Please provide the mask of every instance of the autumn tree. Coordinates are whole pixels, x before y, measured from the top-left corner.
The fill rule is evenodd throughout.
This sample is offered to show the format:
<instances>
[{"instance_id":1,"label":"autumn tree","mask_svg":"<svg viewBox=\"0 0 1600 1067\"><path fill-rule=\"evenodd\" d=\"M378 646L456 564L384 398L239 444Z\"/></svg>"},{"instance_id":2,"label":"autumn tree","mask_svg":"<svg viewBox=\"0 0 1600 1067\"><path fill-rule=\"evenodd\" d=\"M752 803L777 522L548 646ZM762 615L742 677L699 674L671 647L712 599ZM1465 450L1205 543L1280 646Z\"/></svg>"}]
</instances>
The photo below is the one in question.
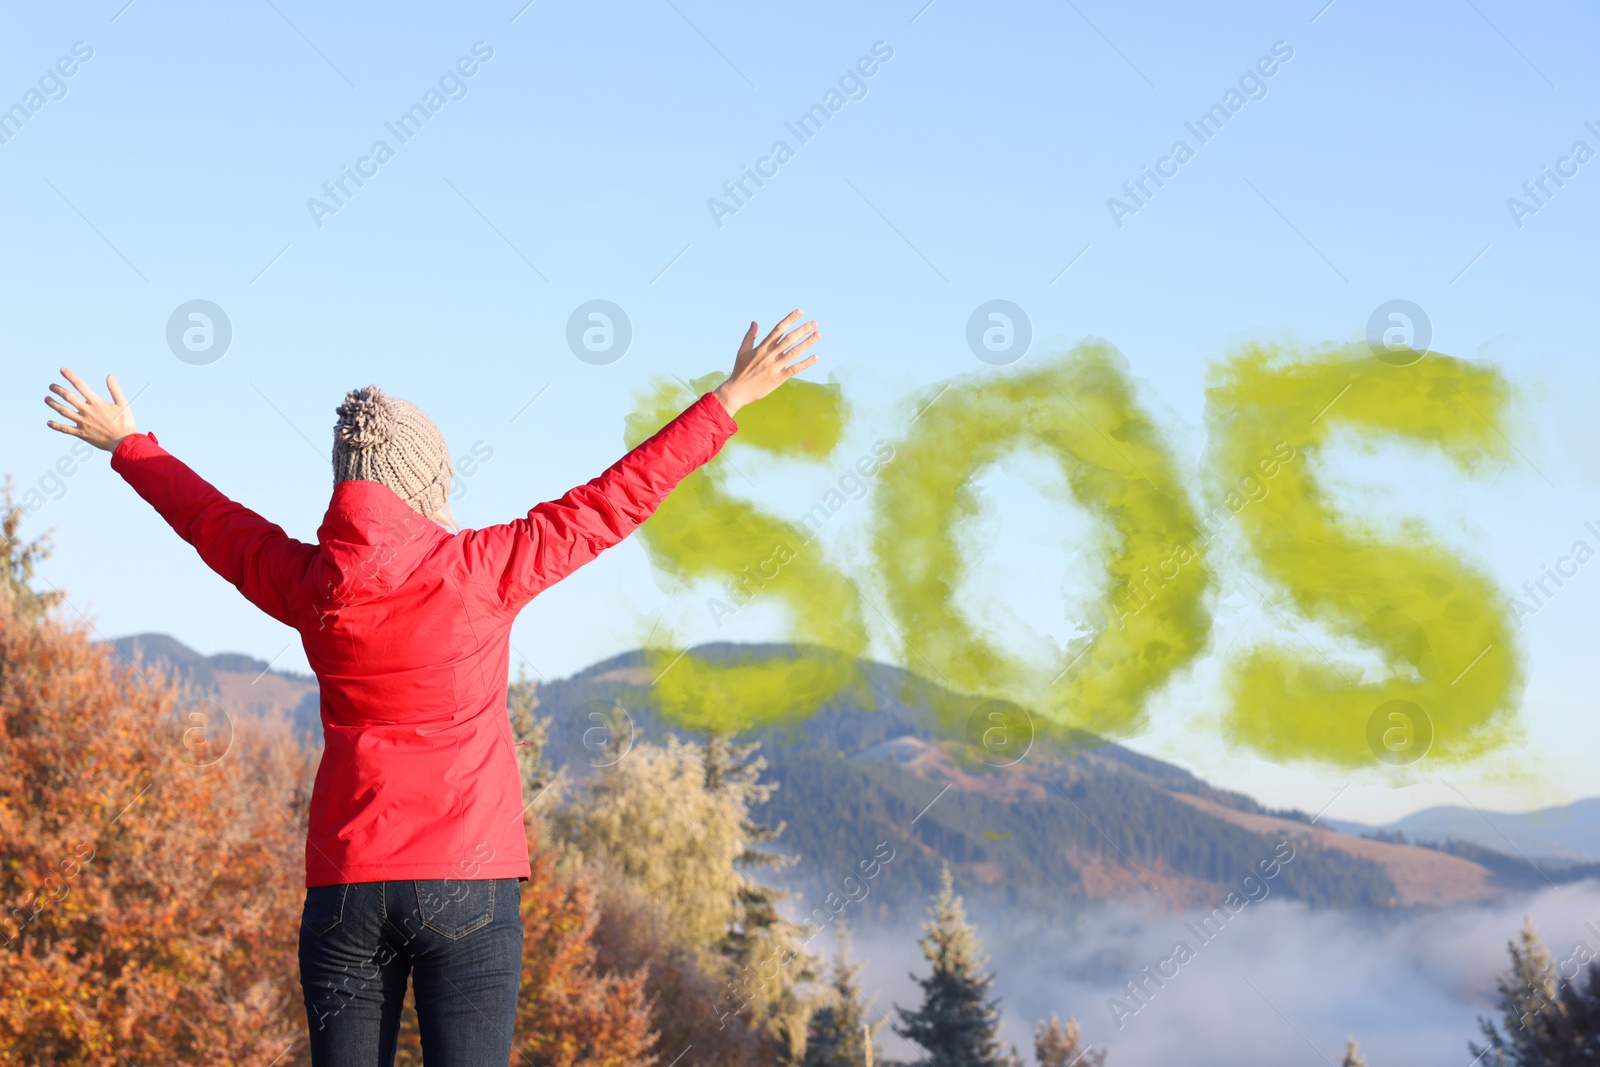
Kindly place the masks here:
<instances>
[{"instance_id":1,"label":"autumn tree","mask_svg":"<svg viewBox=\"0 0 1600 1067\"><path fill-rule=\"evenodd\" d=\"M597 935L602 963L624 973L648 962L647 990L655 1000L661 1052L668 1060L692 1044L698 1063L782 1063L802 1052L806 1004L787 993L810 964L803 947L746 867L760 864L751 857L769 837L752 819L751 807L766 795L747 752L696 746L670 736L661 744L634 742L549 815L552 829L566 847L569 862L586 871L601 888L603 919Z\"/></svg>"},{"instance_id":2,"label":"autumn tree","mask_svg":"<svg viewBox=\"0 0 1600 1067\"><path fill-rule=\"evenodd\" d=\"M947 865L943 870L940 891L931 904L919 944L932 972L924 979L911 975L923 991L923 1003L914 1010L896 1006L901 1020L893 1026L896 1033L925 1049L927 1055L916 1063L921 1067L1001 1067L1015 1060L1015 1053L1007 1054L998 1039L1000 1020L997 999L990 997L994 980L984 969L987 963L974 927L967 920L962 898L954 894L952 873Z\"/></svg>"},{"instance_id":3,"label":"autumn tree","mask_svg":"<svg viewBox=\"0 0 1600 1067\"><path fill-rule=\"evenodd\" d=\"M311 766L283 720L230 721L213 705L188 700L172 680L90 641L87 625L58 621L26 583L39 545L20 546L8 514L3 550L7 592L0 600L0 905L0 1064L104 1067L127 1062L246 1065L294 1064L305 1051L295 959L304 849L299 818L308 800Z\"/></svg>"},{"instance_id":4,"label":"autumn tree","mask_svg":"<svg viewBox=\"0 0 1600 1067\"><path fill-rule=\"evenodd\" d=\"M596 973L596 949L591 939L599 918L596 894L588 880L562 877L557 871L555 854L542 849L532 857L533 876L522 888L522 909L525 943L514 1050L519 1061L553 1067L645 1067L658 1061L645 985L647 976L643 967L627 975Z\"/></svg>"}]
</instances>

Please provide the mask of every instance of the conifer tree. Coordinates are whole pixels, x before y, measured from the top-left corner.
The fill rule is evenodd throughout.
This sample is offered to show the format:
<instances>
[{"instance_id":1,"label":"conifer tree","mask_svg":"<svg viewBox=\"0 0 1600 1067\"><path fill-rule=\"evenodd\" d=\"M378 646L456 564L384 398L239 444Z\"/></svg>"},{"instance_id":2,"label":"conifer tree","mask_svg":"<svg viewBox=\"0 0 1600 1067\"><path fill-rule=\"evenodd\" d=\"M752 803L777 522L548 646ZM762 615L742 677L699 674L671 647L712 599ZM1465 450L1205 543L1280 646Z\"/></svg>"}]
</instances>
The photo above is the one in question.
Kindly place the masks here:
<instances>
[{"instance_id":1,"label":"conifer tree","mask_svg":"<svg viewBox=\"0 0 1600 1067\"><path fill-rule=\"evenodd\" d=\"M849 929L841 919L836 927L838 954L833 964L827 998L811 1015L803 1067L870 1067L869 1046L881 1022L868 1022L872 1002L863 999L858 978L863 965L851 960Z\"/></svg>"},{"instance_id":2,"label":"conifer tree","mask_svg":"<svg viewBox=\"0 0 1600 1067\"><path fill-rule=\"evenodd\" d=\"M735 862L740 874L734 916L727 942L728 954L742 960L750 949L741 942L757 939L761 933L787 925L796 933L799 928L782 920L777 907L787 894L760 883L746 872L761 870L779 870L795 863L796 858L761 847L777 840L785 828L757 822L750 812L767 801L778 785L759 781L767 761L755 755L760 743L737 745L722 736L710 735L702 748L706 792L724 799L739 811L738 829L744 844Z\"/></svg>"},{"instance_id":3,"label":"conifer tree","mask_svg":"<svg viewBox=\"0 0 1600 1067\"><path fill-rule=\"evenodd\" d=\"M803 1054L810 1007L796 986L819 978L817 960L805 947L805 930L783 917L778 907L788 894L757 881L751 872L778 870L795 863L797 858L763 848L778 839L786 827L758 822L751 812L768 800L778 785L759 780L767 762L756 754L760 743L736 744L723 736L709 734L701 751L706 792L736 814L737 830L742 846L735 860L733 908L720 948L733 968L734 978L729 984L737 1003L750 1003L780 1048L780 1059L793 1062Z\"/></svg>"},{"instance_id":4,"label":"conifer tree","mask_svg":"<svg viewBox=\"0 0 1600 1067\"><path fill-rule=\"evenodd\" d=\"M1545 1067L1549 1060L1545 1052L1552 1046L1552 1031L1562 1011L1557 999L1558 977L1550 956L1529 916L1515 941L1507 943L1512 966L1497 980L1498 1006L1502 1012L1503 1036L1491 1020L1479 1017L1479 1026L1488 1043L1483 1047L1469 1041L1469 1050L1482 1061L1483 1067Z\"/></svg>"},{"instance_id":5,"label":"conifer tree","mask_svg":"<svg viewBox=\"0 0 1600 1067\"><path fill-rule=\"evenodd\" d=\"M1589 962L1587 973L1566 980L1551 959L1530 921L1526 921L1517 941L1507 944L1513 965L1497 982L1504 1034L1490 1020L1479 1018L1480 1027L1488 1042L1484 1047L1468 1042L1471 1051L1485 1067L1584 1067L1600 1062L1600 961L1595 961L1592 953L1579 962Z\"/></svg>"},{"instance_id":6,"label":"conifer tree","mask_svg":"<svg viewBox=\"0 0 1600 1067\"><path fill-rule=\"evenodd\" d=\"M940 891L932 903L919 945L933 970L925 979L911 975L923 989L923 1004L914 1010L896 1006L901 1020L893 1027L896 1033L927 1050L927 1056L917 1062L918 1067L1002 1067L1015 1058L1004 1051L998 1039L999 1022L998 1000L990 997L994 977L984 972L987 962L973 926L967 920L962 899L954 893L952 872L945 866Z\"/></svg>"},{"instance_id":7,"label":"conifer tree","mask_svg":"<svg viewBox=\"0 0 1600 1067\"><path fill-rule=\"evenodd\" d=\"M1106 1049L1091 1050L1082 1044L1080 1027L1076 1019L1069 1017L1068 1021L1063 1025L1056 1014L1052 1013L1050 1020L1037 1023L1034 1035L1034 1056L1039 1067L1101 1067L1106 1057Z\"/></svg>"},{"instance_id":8,"label":"conifer tree","mask_svg":"<svg viewBox=\"0 0 1600 1067\"><path fill-rule=\"evenodd\" d=\"M1559 995L1560 1009L1552 1021L1552 1047L1547 1057L1550 1067L1589 1067L1600 1062L1600 962L1590 962L1582 984L1575 980L1563 983Z\"/></svg>"}]
</instances>

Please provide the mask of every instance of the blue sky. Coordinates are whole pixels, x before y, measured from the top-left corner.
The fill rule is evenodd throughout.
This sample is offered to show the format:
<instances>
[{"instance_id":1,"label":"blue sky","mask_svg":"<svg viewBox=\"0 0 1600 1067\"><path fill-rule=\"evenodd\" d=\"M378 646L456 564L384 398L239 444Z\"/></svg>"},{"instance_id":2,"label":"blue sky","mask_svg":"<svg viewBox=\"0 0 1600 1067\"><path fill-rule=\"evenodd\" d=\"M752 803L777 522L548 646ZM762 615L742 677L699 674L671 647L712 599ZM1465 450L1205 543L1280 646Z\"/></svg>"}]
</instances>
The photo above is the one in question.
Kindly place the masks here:
<instances>
[{"instance_id":1,"label":"blue sky","mask_svg":"<svg viewBox=\"0 0 1600 1067\"><path fill-rule=\"evenodd\" d=\"M1346 0L1300 4L766 4L743 9L688 0L322 7L281 0L231 7L118 0L7 10L0 40L0 104L53 95L0 148L7 239L0 246L3 465L25 490L45 480L69 442L43 429L42 389L62 362L139 392L138 422L227 492L309 539L326 505L328 428L343 390L372 381L425 407L458 454L491 451L456 506L463 524L498 522L593 475L620 453L623 418L657 376L693 377L728 365L744 326L801 306L824 325L823 363L809 376L840 381L855 411L843 462L904 430L917 400L956 376L994 372L966 347L966 318L983 301L1006 298L1027 312L1036 356L1097 336L1121 349L1188 468L1201 455L1206 367L1248 340L1355 341L1376 306L1400 297L1426 310L1437 351L1494 362L1519 388L1513 468L1474 482L1427 455L1390 447L1325 456L1325 474L1353 510L1379 525L1417 518L1512 590L1600 519L1592 415L1598 383L1592 330L1600 161L1588 162L1519 227L1506 203L1583 140L1600 151L1592 7L1471 0L1405 6ZM1158 698L1142 748L1266 800L1354 818L1384 818L1435 802L1523 808L1591 794L1600 730L1589 713L1599 572L1583 573L1525 625L1527 746L1494 765L1408 779L1271 767L1215 739L1216 656ZM98 459L64 480L29 526L54 529L58 553L45 572L106 635L163 630L206 652L240 650L304 669L293 634L253 611L202 567ZM518 624L514 645L538 672L553 678L636 644L645 620L666 615L693 637L782 637L777 614L741 612L738 633L709 629L698 597L658 585L640 546L629 543L537 601ZM988 556L970 602L1006 625L1061 630L1084 579L1070 557L1089 520L1042 503L1022 462L985 477L994 511L978 532ZM1292 51L1252 99L1119 229L1106 202L1157 159L1277 43ZM603 367L576 359L564 340L573 309L597 298L624 308L634 337L623 358ZM226 355L205 366L179 360L165 341L169 316L191 299L214 302L233 327ZM755 496L781 512L824 491L829 471L748 459ZM786 129L877 45L884 59L819 133L802 145ZM784 138L795 152L735 213L715 220L706 203ZM373 174L318 225L306 203L347 166ZM385 128L445 78L440 109L403 145ZM1219 640L1271 639L1250 630L1224 578ZM828 533L858 573L867 507ZM362 164L381 138L394 158Z\"/></svg>"}]
</instances>

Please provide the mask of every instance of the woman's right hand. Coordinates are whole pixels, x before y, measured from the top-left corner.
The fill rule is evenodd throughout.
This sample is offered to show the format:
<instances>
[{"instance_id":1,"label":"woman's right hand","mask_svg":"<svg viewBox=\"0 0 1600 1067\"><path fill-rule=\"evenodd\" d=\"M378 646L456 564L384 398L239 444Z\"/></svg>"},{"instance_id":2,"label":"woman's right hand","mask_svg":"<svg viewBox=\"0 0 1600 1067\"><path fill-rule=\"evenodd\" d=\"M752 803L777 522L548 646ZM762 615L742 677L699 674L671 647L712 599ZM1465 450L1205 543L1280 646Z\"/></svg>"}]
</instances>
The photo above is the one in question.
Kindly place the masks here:
<instances>
[{"instance_id":1,"label":"woman's right hand","mask_svg":"<svg viewBox=\"0 0 1600 1067\"><path fill-rule=\"evenodd\" d=\"M815 354L800 359L819 339L820 333L814 321L794 326L802 313L797 308L781 321L760 343L756 344L757 322L751 323L738 352L732 374L713 392L731 418L742 406L767 396L790 377L813 365L819 357Z\"/></svg>"}]
</instances>

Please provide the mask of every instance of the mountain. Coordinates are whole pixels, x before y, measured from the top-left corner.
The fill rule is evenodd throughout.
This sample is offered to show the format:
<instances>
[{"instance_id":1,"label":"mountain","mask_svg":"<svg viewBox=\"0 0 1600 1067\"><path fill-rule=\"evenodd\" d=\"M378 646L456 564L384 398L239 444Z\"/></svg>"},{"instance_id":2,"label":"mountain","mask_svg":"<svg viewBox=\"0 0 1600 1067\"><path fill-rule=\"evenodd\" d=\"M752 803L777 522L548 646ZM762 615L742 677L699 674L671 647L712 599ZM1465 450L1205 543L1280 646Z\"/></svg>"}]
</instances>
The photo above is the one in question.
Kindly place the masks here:
<instances>
[{"instance_id":1,"label":"mountain","mask_svg":"<svg viewBox=\"0 0 1600 1067\"><path fill-rule=\"evenodd\" d=\"M1342 833L1299 812L1270 812L1248 797L1215 787L1179 768L1083 734L1038 746L1012 768L993 768L971 758L971 749L937 729L932 709L959 705L962 698L899 668L860 662L868 696L826 705L802 722L747 735L762 742L768 779L780 784L763 817L787 824L782 842L803 859L791 872L792 885L810 894L851 891L845 880L885 842L896 854L872 888L880 913L920 910L948 861L977 900L1048 916L1069 916L1084 903L1142 897L1165 907L1215 907L1286 840L1296 852L1271 888L1280 896L1326 907L1388 909L1486 900L1555 881L1582 879L1600 872L1571 866L1534 869L1517 857L1488 849L1424 847ZM591 702L622 704L642 738L657 737L667 729L648 708L648 688L656 673L633 651L540 687L540 715L553 719L547 757L554 765L572 764ZM794 646L712 646L695 649L706 657L797 656Z\"/></svg>"},{"instance_id":2,"label":"mountain","mask_svg":"<svg viewBox=\"0 0 1600 1067\"><path fill-rule=\"evenodd\" d=\"M174 676L197 696L211 699L231 715L286 714L298 733L320 741L321 731L317 682L312 676L270 669L270 663L239 653L224 653L207 657L165 634L137 634L107 642L126 664Z\"/></svg>"},{"instance_id":3,"label":"mountain","mask_svg":"<svg viewBox=\"0 0 1600 1067\"><path fill-rule=\"evenodd\" d=\"M1519 851L1535 861L1543 859L1570 862L1600 862L1600 796L1526 813L1487 812L1476 809L1450 806L1429 807L1381 827L1345 822L1336 824L1347 832L1362 835L1378 833L1401 834L1411 842L1463 841L1489 849Z\"/></svg>"},{"instance_id":4,"label":"mountain","mask_svg":"<svg viewBox=\"0 0 1600 1067\"><path fill-rule=\"evenodd\" d=\"M940 729L937 710L980 704L895 667L864 661L853 664L865 685L803 720L746 734L762 744L767 779L780 785L759 817L786 826L780 843L801 860L785 873L786 883L809 902L858 896L865 915L889 918L920 913L946 862L955 869L970 899L1047 919L1069 919L1086 903L1136 900L1164 908L1218 907L1231 892L1261 891L1243 883L1288 846L1294 855L1268 887L1274 895L1326 908L1389 910L1491 900L1511 892L1600 875L1600 867L1545 862L1535 868L1507 845L1455 832L1463 823L1442 821L1438 842L1351 824L1316 823L1302 811L1269 811L1250 798L1206 783L1183 769L1085 734L1036 739L1025 758L1003 769L975 759L972 746ZM313 741L320 741L316 681L237 653L204 657L166 635L142 634L111 642L124 658L169 671L234 715L284 714ZM651 710L648 691L657 673L636 650L539 687L539 715L552 720L544 757L579 780L591 773L582 739L596 707L622 706L638 739L659 739L677 731ZM709 645L694 650L707 658L773 658L834 654L787 645ZM1537 814L1505 817L1549 828ZM1578 842L1581 827L1563 822ZM1588 858L1576 845L1564 855Z\"/></svg>"}]
</instances>

